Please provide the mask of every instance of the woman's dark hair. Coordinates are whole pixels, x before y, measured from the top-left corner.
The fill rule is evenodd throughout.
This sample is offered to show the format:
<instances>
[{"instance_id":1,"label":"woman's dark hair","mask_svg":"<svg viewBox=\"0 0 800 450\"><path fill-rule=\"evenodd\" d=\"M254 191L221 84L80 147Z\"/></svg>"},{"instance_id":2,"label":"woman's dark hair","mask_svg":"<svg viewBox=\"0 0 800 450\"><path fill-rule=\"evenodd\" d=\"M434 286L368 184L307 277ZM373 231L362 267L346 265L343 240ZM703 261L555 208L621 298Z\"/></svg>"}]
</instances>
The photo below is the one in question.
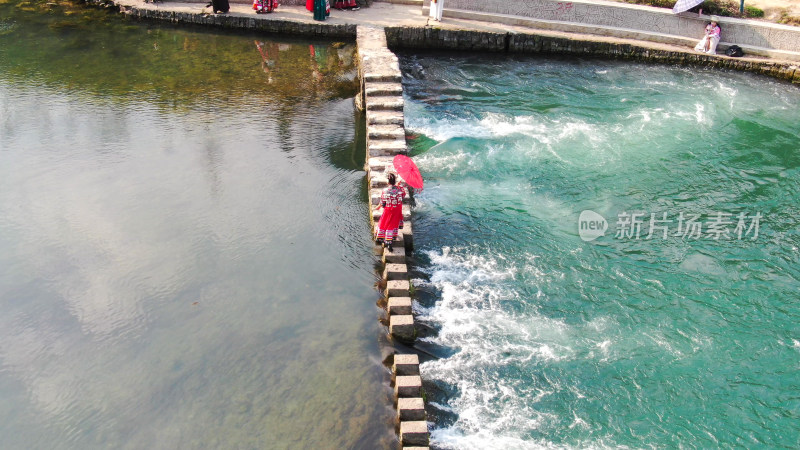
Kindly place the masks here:
<instances>
[{"instance_id":1,"label":"woman's dark hair","mask_svg":"<svg viewBox=\"0 0 800 450\"><path fill-rule=\"evenodd\" d=\"M390 173L388 176L388 183L393 186L396 184L396 176L394 173Z\"/></svg>"}]
</instances>

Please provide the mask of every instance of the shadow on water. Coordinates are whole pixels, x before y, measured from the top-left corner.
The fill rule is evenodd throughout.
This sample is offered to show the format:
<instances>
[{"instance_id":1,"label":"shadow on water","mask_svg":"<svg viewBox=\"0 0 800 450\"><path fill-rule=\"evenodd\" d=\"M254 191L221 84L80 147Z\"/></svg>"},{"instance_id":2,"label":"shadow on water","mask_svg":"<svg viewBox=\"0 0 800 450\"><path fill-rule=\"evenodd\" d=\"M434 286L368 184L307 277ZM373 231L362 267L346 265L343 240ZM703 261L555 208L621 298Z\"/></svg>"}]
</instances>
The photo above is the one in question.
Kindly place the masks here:
<instances>
[{"instance_id":1,"label":"shadow on water","mask_svg":"<svg viewBox=\"0 0 800 450\"><path fill-rule=\"evenodd\" d=\"M366 124L363 114L354 111L355 118L356 130L354 142L344 142L332 147L330 153L330 161L335 167L346 170L359 171L363 171L366 154Z\"/></svg>"}]
</instances>

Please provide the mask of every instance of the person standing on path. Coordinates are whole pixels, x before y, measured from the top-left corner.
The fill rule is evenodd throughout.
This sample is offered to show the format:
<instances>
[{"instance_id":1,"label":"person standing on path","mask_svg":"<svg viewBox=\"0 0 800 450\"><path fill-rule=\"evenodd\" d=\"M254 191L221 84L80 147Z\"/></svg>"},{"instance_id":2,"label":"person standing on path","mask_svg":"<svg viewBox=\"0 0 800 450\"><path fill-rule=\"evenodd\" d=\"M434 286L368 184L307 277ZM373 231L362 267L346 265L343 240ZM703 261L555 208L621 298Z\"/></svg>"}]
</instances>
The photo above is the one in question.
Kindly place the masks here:
<instances>
[{"instance_id":1,"label":"person standing on path","mask_svg":"<svg viewBox=\"0 0 800 450\"><path fill-rule=\"evenodd\" d=\"M387 248L390 253L394 250L392 245L398 234L398 230L402 227L403 215L402 211L403 199L407 195L404 187L396 185L396 175L391 172L388 176L389 186L382 191L379 203L375 210L384 209L377 228L376 239L376 245L382 245Z\"/></svg>"},{"instance_id":2,"label":"person standing on path","mask_svg":"<svg viewBox=\"0 0 800 450\"><path fill-rule=\"evenodd\" d=\"M430 8L430 12L429 16L435 20L440 21L442 20L443 4L443 0L431 0Z\"/></svg>"},{"instance_id":3,"label":"person standing on path","mask_svg":"<svg viewBox=\"0 0 800 450\"><path fill-rule=\"evenodd\" d=\"M329 0L306 0L306 9L313 12L314 19L320 21L324 21L330 14L330 7Z\"/></svg>"}]
</instances>

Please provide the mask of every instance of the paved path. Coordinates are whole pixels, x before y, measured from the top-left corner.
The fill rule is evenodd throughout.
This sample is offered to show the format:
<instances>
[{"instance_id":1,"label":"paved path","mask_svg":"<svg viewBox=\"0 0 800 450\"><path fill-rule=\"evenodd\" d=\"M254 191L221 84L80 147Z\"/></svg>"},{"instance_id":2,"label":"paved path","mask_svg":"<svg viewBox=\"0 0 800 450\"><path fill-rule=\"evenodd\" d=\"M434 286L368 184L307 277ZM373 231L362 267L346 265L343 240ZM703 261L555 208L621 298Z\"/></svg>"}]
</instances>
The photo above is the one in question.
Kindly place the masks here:
<instances>
[{"instance_id":1,"label":"paved path","mask_svg":"<svg viewBox=\"0 0 800 450\"><path fill-rule=\"evenodd\" d=\"M373 3L372 7L366 7L356 11L340 11L335 9L331 9L331 16L323 23L337 25L347 24L364 25L382 28L386 26L425 26L426 20L419 6L404 5L387 3ZM255 14L250 3L232 3L229 15L253 17L264 20L276 19L281 20L288 20L306 23L318 23L313 20L312 13L306 10L304 6L281 5L275 12L267 14ZM211 8L204 7L209 1L197 2L169 2L147 3L141 0L114 0L117 5L132 6L142 8L165 9L173 11L199 13L204 11L209 13ZM495 26L490 29L500 31L499 27Z\"/></svg>"}]
</instances>

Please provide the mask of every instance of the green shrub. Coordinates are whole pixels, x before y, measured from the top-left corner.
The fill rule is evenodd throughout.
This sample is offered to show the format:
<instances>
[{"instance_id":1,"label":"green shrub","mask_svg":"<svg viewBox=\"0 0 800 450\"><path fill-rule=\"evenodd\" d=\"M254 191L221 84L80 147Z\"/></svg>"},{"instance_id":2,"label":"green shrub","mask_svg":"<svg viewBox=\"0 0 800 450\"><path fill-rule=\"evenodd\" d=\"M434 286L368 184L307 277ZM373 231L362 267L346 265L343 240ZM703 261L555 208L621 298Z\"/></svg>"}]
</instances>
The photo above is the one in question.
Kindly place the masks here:
<instances>
[{"instance_id":1,"label":"green shrub","mask_svg":"<svg viewBox=\"0 0 800 450\"><path fill-rule=\"evenodd\" d=\"M739 4L733 1L725 0L706 0L700 5L702 8L704 13L710 15L714 15L732 17L740 16L739 11Z\"/></svg>"},{"instance_id":2,"label":"green shrub","mask_svg":"<svg viewBox=\"0 0 800 450\"><path fill-rule=\"evenodd\" d=\"M763 18L764 16L764 11L756 7L746 5L745 8L744 16L750 18Z\"/></svg>"}]
</instances>

